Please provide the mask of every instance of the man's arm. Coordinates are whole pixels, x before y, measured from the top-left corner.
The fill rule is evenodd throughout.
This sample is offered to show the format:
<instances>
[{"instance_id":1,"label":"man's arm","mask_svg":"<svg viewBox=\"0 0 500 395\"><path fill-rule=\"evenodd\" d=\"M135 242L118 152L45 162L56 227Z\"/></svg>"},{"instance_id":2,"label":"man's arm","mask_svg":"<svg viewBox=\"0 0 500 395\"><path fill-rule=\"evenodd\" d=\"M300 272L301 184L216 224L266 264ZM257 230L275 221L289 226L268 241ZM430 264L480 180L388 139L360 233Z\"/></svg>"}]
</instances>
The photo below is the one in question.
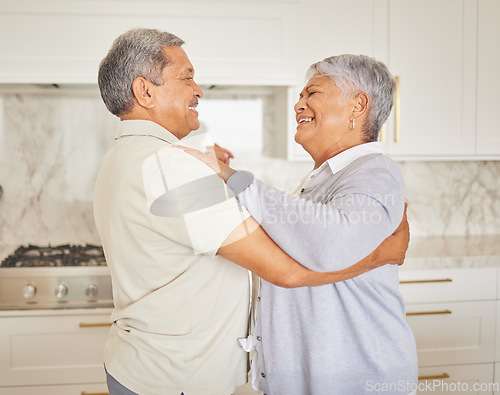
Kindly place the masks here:
<instances>
[{"instance_id":1,"label":"man's arm","mask_svg":"<svg viewBox=\"0 0 500 395\"><path fill-rule=\"evenodd\" d=\"M407 220L405 203L405 210L402 222L394 234L385 239L379 247L368 256L351 267L338 271L321 273L312 271L299 264L283 251L279 247L251 217L242 224L227 238L225 243L218 249L218 254L231 261L253 272L265 280L281 287L292 288L306 286L320 286L353 278L367 271L386 264L402 264L409 244L409 226Z\"/></svg>"},{"instance_id":2,"label":"man's arm","mask_svg":"<svg viewBox=\"0 0 500 395\"><path fill-rule=\"evenodd\" d=\"M369 255L357 262L353 260L348 266L337 271L319 273L306 268L293 259L278 246L256 222L252 217L248 219L234 230L218 250L218 254L253 272L267 281L283 287L317 286L345 280L355 277L371 269L387 264L402 264L409 243L409 229L406 217L406 205L402 222L394 234L381 243L379 247ZM236 172L232 169L216 160L215 155L207 155L195 150L178 146L183 150L205 163L214 170L225 180ZM311 264L304 261L303 264Z\"/></svg>"},{"instance_id":3,"label":"man's arm","mask_svg":"<svg viewBox=\"0 0 500 395\"><path fill-rule=\"evenodd\" d=\"M346 192L340 195L340 200L333 200L327 204L309 201L298 196L294 196L257 181L246 188L238 188L237 184L229 185L230 181L239 174L225 164L217 160L216 152L209 155L187 148L182 148L187 152L206 164L219 175L238 196L239 200L276 244L295 260L313 271L324 272L335 270L339 273L351 273L360 268L365 271L371 268L363 258L372 252L397 225L403 213L396 208L382 205L394 201L393 207L399 199L404 199L397 177L388 172L377 175L382 180L377 183L372 191L376 195L372 198L366 195L364 189L358 190L364 184L357 181L345 186ZM381 199L376 196L387 196L393 199ZM375 263L378 256L370 257ZM361 265L353 267L359 260Z\"/></svg>"}]
</instances>

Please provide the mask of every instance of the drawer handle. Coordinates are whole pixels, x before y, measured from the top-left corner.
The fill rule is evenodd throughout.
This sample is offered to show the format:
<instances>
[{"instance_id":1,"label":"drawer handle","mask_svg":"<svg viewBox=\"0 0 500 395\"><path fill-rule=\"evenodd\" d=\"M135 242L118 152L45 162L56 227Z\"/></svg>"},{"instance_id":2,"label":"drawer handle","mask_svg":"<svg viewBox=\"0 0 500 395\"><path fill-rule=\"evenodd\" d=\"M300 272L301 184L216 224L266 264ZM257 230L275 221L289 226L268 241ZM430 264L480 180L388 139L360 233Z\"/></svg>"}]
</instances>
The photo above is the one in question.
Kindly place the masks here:
<instances>
[{"instance_id":1,"label":"drawer handle","mask_svg":"<svg viewBox=\"0 0 500 395\"><path fill-rule=\"evenodd\" d=\"M422 376L418 376L418 380L426 380L441 379L445 379L450 378L450 375L446 373L442 373L444 374L438 375Z\"/></svg>"},{"instance_id":2,"label":"drawer handle","mask_svg":"<svg viewBox=\"0 0 500 395\"><path fill-rule=\"evenodd\" d=\"M102 393L92 393L83 391L82 390L81 395L109 395L109 393L108 392Z\"/></svg>"},{"instance_id":3,"label":"drawer handle","mask_svg":"<svg viewBox=\"0 0 500 395\"><path fill-rule=\"evenodd\" d=\"M82 328L99 327L109 327L113 324L111 323L79 323L79 327Z\"/></svg>"},{"instance_id":4,"label":"drawer handle","mask_svg":"<svg viewBox=\"0 0 500 395\"><path fill-rule=\"evenodd\" d=\"M435 315L452 314L452 311L451 311L447 309L446 310L438 311L416 312L408 312L407 311L406 316L428 315Z\"/></svg>"},{"instance_id":5,"label":"drawer handle","mask_svg":"<svg viewBox=\"0 0 500 395\"><path fill-rule=\"evenodd\" d=\"M427 283L434 283L447 282L451 282L454 280L447 278L446 279L442 279L426 280L416 280L400 281L400 284L408 284Z\"/></svg>"}]
</instances>

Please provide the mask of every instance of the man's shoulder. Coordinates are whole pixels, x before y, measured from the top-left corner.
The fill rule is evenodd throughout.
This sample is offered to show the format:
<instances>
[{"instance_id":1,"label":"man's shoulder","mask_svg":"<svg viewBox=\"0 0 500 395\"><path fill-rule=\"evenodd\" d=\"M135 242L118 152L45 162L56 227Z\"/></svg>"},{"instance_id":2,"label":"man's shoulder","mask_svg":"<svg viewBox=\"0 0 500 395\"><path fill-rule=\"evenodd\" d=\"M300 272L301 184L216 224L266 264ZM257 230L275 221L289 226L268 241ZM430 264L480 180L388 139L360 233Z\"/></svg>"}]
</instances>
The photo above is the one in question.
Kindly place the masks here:
<instances>
[{"instance_id":1,"label":"man's shoulder","mask_svg":"<svg viewBox=\"0 0 500 395\"><path fill-rule=\"evenodd\" d=\"M212 169L201 161L183 151L182 149L176 148L169 145L156 150L148 154L145 158L143 164L143 172L147 172L152 168L158 169L165 177L175 184L182 184L216 174Z\"/></svg>"}]
</instances>

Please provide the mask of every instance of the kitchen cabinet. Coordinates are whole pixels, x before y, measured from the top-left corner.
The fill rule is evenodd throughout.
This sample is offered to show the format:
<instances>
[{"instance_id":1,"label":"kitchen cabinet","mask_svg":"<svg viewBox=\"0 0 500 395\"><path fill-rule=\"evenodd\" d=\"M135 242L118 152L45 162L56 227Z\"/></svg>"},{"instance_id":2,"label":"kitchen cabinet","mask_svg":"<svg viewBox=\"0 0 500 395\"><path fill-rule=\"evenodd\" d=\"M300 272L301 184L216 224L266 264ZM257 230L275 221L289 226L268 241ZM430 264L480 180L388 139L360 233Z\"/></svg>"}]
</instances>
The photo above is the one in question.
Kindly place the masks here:
<instances>
[{"instance_id":1,"label":"kitchen cabinet","mask_svg":"<svg viewBox=\"0 0 500 395\"><path fill-rule=\"evenodd\" d=\"M300 0L299 15L304 16L296 27L297 43L295 57L297 80L296 85L290 88L288 120L289 124L288 133L288 158L295 160L310 160L309 154L298 144L294 140L296 129L295 113L293 107L298 100L299 94L306 82L305 77L306 72L312 64L327 57L346 53L361 54L378 57L378 52L382 52L380 48L381 34L374 29L383 30L383 26L375 25L375 19L383 17L384 8L379 6L379 0L366 0L361 3L348 1Z\"/></svg>"},{"instance_id":2,"label":"kitchen cabinet","mask_svg":"<svg viewBox=\"0 0 500 395\"><path fill-rule=\"evenodd\" d=\"M238 1L193 1L188 8L183 1L127 1L118 3L114 1L57 0L49 2L41 2L34 0L21 0L14 2L2 0L0 11L0 34L10 39L4 40L0 57L0 83L95 84L99 62L105 55L116 37L130 28L137 27L155 28L172 32L186 41L185 49L196 68L197 82L201 84L286 85L295 81L293 62L295 54L294 29L297 24L297 1L287 1L269 0L260 2Z\"/></svg>"},{"instance_id":3,"label":"kitchen cabinet","mask_svg":"<svg viewBox=\"0 0 500 395\"><path fill-rule=\"evenodd\" d=\"M499 395L500 393L500 363L496 362L498 363L495 363L494 378L494 385L495 385L494 389L494 393L495 395Z\"/></svg>"},{"instance_id":4,"label":"kitchen cabinet","mask_svg":"<svg viewBox=\"0 0 500 395\"><path fill-rule=\"evenodd\" d=\"M500 296L497 302L497 309L496 316L497 322L496 326L497 330L496 350L495 357L495 369L494 382L497 383L497 387L495 390L496 394L500 395ZM499 271L499 280L500 278L500 269ZM500 281L499 283L499 291L500 289Z\"/></svg>"},{"instance_id":5,"label":"kitchen cabinet","mask_svg":"<svg viewBox=\"0 0 500 395\"><path fill-rule=\"evenodd\" d=\"M453 365L436 367L420 368L419 375L422 379L419 382L419 393L446 394L468 393L469 394L483 394L481 395L493 394L493 364L477 364L475 365Z\"/></svg>"},{"instance_id":6,"label":"kitchen cabinet","mask_svg":"<svg viewBox=\"0 0 500 395\"><path fill-rule=\"evenodd\" d=\"M110 309L71 309L65 310L29 311L1 312L0 319L0 394L41 394L45 393L58 394L104 392L106 379L102 359L103 349L108 336Z\"/></svg>"},{"instance_id":7,"label":"kitchen cabinet","mask_svg":"<svg viewBox=\"0 0 500 395\"><path fill-rule=\"evenodd\" d=\"M425 385L435 380L439 383L470 383L471 387L473 383L492 383L499 340L495 337L500 328L498 314L499 310L498 291L499 270L497 267L465 268L416 270L400 270L400 290L406 303L407 321L414 334L418 352L420 384ZM478 393L490 394L494 390L490 389ZM436 393L448 393L439 388Z\"/></svg>"},{"instance_id":8,"label":"kitchen cabinet","mask_svg":"<svg viewBox=\"0 0 500 395\"><path fill-rule=\"evenodd\" d=\"M62 87L91 85L95 88L98 65L117 36L133 26L152 27L173 32L186 40L185 49L195 66L197 82L203 85L247 86L252 85L284 88L280 91L275 119L280 136L271 150L277 156L295 160L310 160L309 156L294 140L296 125L293 107L305 82L304 75L310 64L331 55L343 53L362 53L384 61L399 79L399 102L385 126L383 136L389 155L397 159L500 159L500 133L495 111L499 103L494 87L500 85L500 41L495 39L500 31L496 18L500 12L498 0L424 0L417 2L409 0L365 0L361 3L337 0L292 0L232 1L226 0L194 1L188 9L182 1L132 0L118 3L111 0L92 2L81 0L41 2L34 0L0 1L0 32L5 37L0 58L0 84L44 84Z\"/></svg>"},{"instance_id":9,"label":"kitchen cabinet","mask_svg":"<svg viewBox=\"0 0 500 395\"><path fill-rule=\"evenodd\" d=\"M421 304L407 304L407 321L412 329L417 343L419 366L451 365L459 361L470 363L494 362L495 327L496 301L481 301L477 302L456 302Z\"/></svg>"},{"instance_id":10,"label":"kitchen cabinet","mask_svg":"<svg viewBox=\"0 0 500 395\"><path fill-rule=\"evenodd\" d=\"M437 303L455 301L470 301L493 300L497 299L497 267L488 267L484 268L443 269L400 271L400 288L406 304L425 303Z\"/></svg>"},{"instance_id":11,"label":"kitchen cabinet","mask_svg":"<svg viewBox=\"0 0 500 395\"><path fill-rule=\"evenodd\" d=\"M389 155L397 157L420 156L461 156L474 155L475 134L476 74L476 0L444 0L440 1L426 0L416 2L409 0L389 0L387 4L387 42L386 55L380 60L385 60L392 73L399 78L399 97L386 128L385 139Z\"/></svg>"},{"instance_id":12,"label":"kitchen cabinet","mask_svg":"<svg viewBox=\"0 0 500 395\"><path fill-rule=\"evenodd\" d=\"M21 387L0 387L0 395L108 395L108 389L105 383L99 384L88 384L68 385Z\"/></svg>"},{"instance_id":13,"label":"kitchen cabinet","mask_svg":"<svg viewBox=\"0 0 500 395\"><path fill-rule=\"evenodd\" d=\"M500 152L500 127L497 118L497 112L499 104L497 92L500 86L500 75L497 70L500 70L500 48L498 15L500 15L500 2L496 0L478 0L478 28L477 69L477 153L484 155L498 155Z\"/></svg>"},{"instance_id":14,"label":"kitchen cabinet","mask_svg":"<svg viewBox=\"0 0 500 395\"><path fill-rule=\"evenodd\" d=\"M321 11L305 34L299 34L298 41L301 45L301 59L297 62L304 70L313 62L333 54L347 53L361 53L375 57L385 63L398 80L398 99L381 135L390 156L400 160L471 159L500 159L500 134L498 124L494 118L499 102L492 86L500 86L500 77L497 71L500 67L500 43L492 37L498 37L500 29L495 17L500 11L500 2L493 0L445 0L437 2L430 0L416 2L409 0L395 0L365 1L362 5L340 1L326 3L317 0L311 5ZM288 150L290 159L307 159L308 155L292 140L295 133L295 120L291 114L290 121ZM332 37L332 42L325 46L325 37ZM309 7L309 2L302 1L301 7ZM357 20L353 29L353 14ZM339 41L333 37L343 37Z\"/></svg>"}]
</instances>

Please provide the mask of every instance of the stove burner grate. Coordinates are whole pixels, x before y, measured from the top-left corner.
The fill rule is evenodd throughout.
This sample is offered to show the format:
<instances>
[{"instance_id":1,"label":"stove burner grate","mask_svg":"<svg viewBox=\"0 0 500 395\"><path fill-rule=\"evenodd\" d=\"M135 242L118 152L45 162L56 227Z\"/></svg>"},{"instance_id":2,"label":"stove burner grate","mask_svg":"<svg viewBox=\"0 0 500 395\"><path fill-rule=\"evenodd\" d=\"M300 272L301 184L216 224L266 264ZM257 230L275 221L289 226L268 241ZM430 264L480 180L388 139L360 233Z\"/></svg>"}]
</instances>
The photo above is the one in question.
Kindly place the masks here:
<instances>
[{"instance_id":1,"label":"stove burner grate","mask_svg":"<svg viewBox=\"0 0 500 395\"><path fill-rule=\"evenodd\" d=\"M21 246L16 249L14 253L2 261L0 267L52 267L75 266L106 266L106 263L102 247L94 245L72 245L68 244L55 246L38 246L30 244L28 247Z\"/></svg>"}]
</instances>

